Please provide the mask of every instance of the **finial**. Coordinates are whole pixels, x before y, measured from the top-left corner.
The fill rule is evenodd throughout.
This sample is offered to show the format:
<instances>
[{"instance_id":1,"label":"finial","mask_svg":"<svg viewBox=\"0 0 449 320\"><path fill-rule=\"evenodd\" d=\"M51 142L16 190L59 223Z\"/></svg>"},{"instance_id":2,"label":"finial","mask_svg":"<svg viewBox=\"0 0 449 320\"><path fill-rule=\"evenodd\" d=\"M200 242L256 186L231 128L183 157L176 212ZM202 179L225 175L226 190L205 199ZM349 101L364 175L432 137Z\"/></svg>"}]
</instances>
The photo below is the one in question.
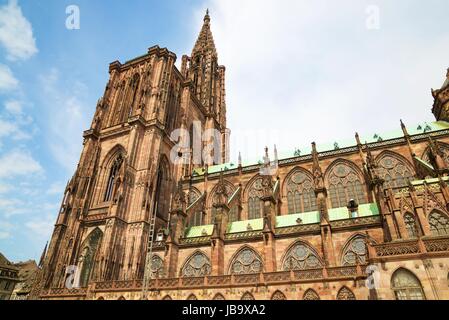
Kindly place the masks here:
<instances>
[{"instance_id":1,"label":"finial","mask_svg":"<svg viewBox=\"0 0 449 320\"><path fill-rule=\"evenodd\" d=\"M402 120L402 118L400 121L402 130L405 136L408 136L408 132L406 127Z\"/></svg>"},{"instance_id":2,"label":"finial","mask_svg":"<svg viewBox=\"0 0 449 320\"><path fill-rule=\"evenodd\" d=\"M312 152L315 153L317 152L316 147L316 143L314 142L312 142Z\"/></svg>"},{"instance_id":3,"label":"finial","mask_svg":"<svg viewBox=\"0 0 449 320\"><path fill-rule=\"evenodd\" d=\"M278 159L278 154L276 144L274 146L274 151L275 161L279 160Z\"/></svg>"},{"instance_id":4,"label":"finial","mask_svg":"<svg viewBox=\"0 0 449 320\"><path fill-rule=\"evenodd\" d=\"M449 79L449 67L447 70L447 74L446 75L447 79Z\"/></svg>"},{"instance_id":5,"label":"finial","mask_svg":"<svg viewBox=\"0 0 449 320\"><path fill-rule=\"evenodd\" d=\"M242 165L242 160L241 153L239 150L238 161L238 166L241 167Z\"/></svg>"},{"instance_id":6,"label":"finial","mask_svg":"<svg viewBox=\"0 0 449 320\"><path fill-rule=\"evenodd\" d=\"M204 16L204 21L207 22L205 21L210 21L209 10L207 7L205 18Z\"/></svg>"},{"instance_id":7,"label":"finial","mask_svg":"<svg viewBox=\"0 0 449 320\"><path fill-rule=\"evenodd\" d=\"M361 145L360 138L358 132L355 133L355 137L357 144L357 145Z\"/></svg>"}]
</instances>

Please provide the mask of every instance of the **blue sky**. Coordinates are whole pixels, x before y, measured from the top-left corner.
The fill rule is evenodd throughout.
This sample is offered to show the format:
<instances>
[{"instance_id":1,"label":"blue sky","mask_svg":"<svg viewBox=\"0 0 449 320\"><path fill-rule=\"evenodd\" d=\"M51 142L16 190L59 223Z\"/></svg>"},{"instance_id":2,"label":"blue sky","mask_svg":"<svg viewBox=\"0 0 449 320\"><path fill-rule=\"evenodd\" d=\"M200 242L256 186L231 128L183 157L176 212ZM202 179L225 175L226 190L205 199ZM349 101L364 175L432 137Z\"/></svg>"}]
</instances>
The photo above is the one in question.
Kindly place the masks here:
<instances>
[{"instance_id":1,"label":"blue sky","mask_svg":"<svg viewBox=\"0 0 449 320\"><path fill-rule=\"evenodd\" d=\"M244 158L257 158L265 144L277 143L280 150L291 152L313 141L326 142L353 137L355 131L368 135L398 128L401 117L408 126L432 120L430 88L442 86L449 61L448 2L444 0L421 1L417 0L378 1L352 0L331 1L289 0L278 1L234 0L174 1L113 0L63 1L0 0L0 251L13 261L37 259L51 234L66 182L73 174L81 149L82 131L88 128L97 100L102 94L108 78L108 64L115 60L125 61L145 53L148 47L157 44L177 53L179 63L182 54L189 54L200 28L205 9L210 7L213 32L221 63L227 66L228 127L232 130L231 150L233 160L241 150ZM80 30L68 30L65 26L67 5L77 5L80 9ZM372 17L374 7L376 24L374 28L367 25Z\"/></svg>"}]
</instances>

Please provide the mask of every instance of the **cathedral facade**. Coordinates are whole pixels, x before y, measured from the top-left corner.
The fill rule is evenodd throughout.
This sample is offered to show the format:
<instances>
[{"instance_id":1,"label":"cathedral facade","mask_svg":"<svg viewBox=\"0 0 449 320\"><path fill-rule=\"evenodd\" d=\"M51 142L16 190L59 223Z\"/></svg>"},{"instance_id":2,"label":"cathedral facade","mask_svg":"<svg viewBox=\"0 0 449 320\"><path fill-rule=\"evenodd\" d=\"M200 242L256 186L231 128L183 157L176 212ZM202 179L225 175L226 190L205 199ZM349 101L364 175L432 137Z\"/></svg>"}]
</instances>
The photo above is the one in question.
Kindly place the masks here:
<instances>
[{"instance_id":1,"label":"cathedral facade","mask_svg":"<svg viewBox=\"0 0 449 320\"><path fill-rule=\"evenodd\" d=\"M396 132L361 138L357 133L351 143L327 148L312 144L309 153L294 152L290 157L278 159L277 153L270 161L267 149L263 162L247 165L228 163L229 130L226 125L225 67L218 64L218 57L210 27L210 16L206 14L201 31L190 56L183 56L180 71L175 65L176 55L165 48L151 47L146 54L125 63L114 62L109 65L110 78L103 96L98 103L90 129L84 132L83 148L75 174L68 184L42 268L31 296L41 299L132 300L201 300L224 299L241 300L284 299L292 300L449 299L449 71L443 88L431 91L435 101L432 111L437 121L409 127L402 123ZM204 152L213 140L210 157L195 157L195 149ZM204 140L197 132L214 132L213 136Z\"/></svg>"}]
</instances>

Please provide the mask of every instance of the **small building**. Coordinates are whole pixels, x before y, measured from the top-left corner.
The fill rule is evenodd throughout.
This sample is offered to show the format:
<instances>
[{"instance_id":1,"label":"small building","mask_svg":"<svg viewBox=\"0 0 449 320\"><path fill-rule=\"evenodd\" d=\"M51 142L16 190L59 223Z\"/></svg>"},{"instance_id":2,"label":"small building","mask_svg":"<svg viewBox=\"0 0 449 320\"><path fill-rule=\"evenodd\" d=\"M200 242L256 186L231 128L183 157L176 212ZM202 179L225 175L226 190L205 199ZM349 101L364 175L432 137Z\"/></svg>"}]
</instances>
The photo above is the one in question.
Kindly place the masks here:
<instances>
[{"instance_id":1,"label":"small building","mask_svg":"<svg viewBox=\"0 0 449 320\"><path fill-rule=\"evenodd\" d=\"M0 252L0 300L9 300L12 293L18 280L19 269L12 263Z\"/></svg>"},{"instance_id":2,"label":"small building","mask_svg":"<svg viewBox=\"0 0 449 320\"><path fill-rule=\"evenodd\" d=\"M18 281L16 285L11 296L10 300L27 300L28 298L39 269L35 261L33 260L27 260L29 261L16 263L15 265L19 270L18 277Z\"/></svg>"}]
</instances>

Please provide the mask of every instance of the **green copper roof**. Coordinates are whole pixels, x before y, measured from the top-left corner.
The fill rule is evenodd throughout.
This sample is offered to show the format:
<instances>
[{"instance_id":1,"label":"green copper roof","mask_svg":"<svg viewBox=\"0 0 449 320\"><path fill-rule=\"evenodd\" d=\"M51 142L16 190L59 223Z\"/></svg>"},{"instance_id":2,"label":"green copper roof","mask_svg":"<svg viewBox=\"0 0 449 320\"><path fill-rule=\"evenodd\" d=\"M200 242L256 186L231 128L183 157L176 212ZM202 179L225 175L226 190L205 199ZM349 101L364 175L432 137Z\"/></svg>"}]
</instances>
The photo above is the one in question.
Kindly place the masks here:
<instances>
[{"instance_id":1,"label":"green copper roof","mask_svg":"<svg viewBox=\"0 0 449 320\"><path fill-rule=\"evenodd\" d=\"M449 123L444 121L436 121L434 122L425 122L407 127L407 131L411 136L419 134L428 133L442 130L449 129ZM383 132L368 134L359 133L360 141L363 143L371 143L399 138L404 136L402 129L398 125L398 129L382 133ZM322 152L335 150L336 146L340 149L355 146L356 144L355 138L348 139L343 139L327 143L317 143L317 151ZM235 169L238 167L236 163L227 163L221 165L211 166L207 169L209 174ZM295 157L295 150L281 151L278 151L279 159L286 159ZM243 166L257 165L261 160L260 155L258 155L248 161L243 161ZM301 156L308 155L312 153L311 145L309 145L298 148L301 152ZM205 168L201 168L195 169L193 175L203 175L205 172Z\"/></svg>"},{"instance_id":2,"label":"green copper roof","mask_svg":"<svg viewBox=\"0 0 449 320\"><path fill-rule=\"evenodd\" d=\"M302 224L308 225L306 224L312 224L319 223L320 221L320 216L318 210L313 212L301 213L297 214L293 214L278 216L276 218L276 227L279 228L292 226L299 225L298 220L298 219L302 219Z\"/></svg>"},{"instance_id":3,"label":"green copper roof","mask_svg":"<svg viewBox=\"0 0 449 320\"><path fill-rule=\"evenodd\" d=\"M261 218L259 219L249 220L243 221L239 221L233 222L228 225L228 233L237 233L251 231L258 231L263 229L263 219ZM248 225L251 225L252 230L248 230Z\"/></svg>"},{"instance_id":4,"label":"green copper roof","mask_svg":"<svg viewBox=\"0 0 449 320\"><path fill-rule=\"evenodd\" d=\"M363 204L359 205L357 212L354 213L352 217L360 217L375 216L379 215L379 210L377 204L373 203L368 203L370 204ZM330 221L343 220L348 219L350 218L350 214L349 210L345 207L341 207L339 208L333 208L328 210L329 217Z\"/></svg>"},{"instance_id":5,"label":"green copper roof","mask_svg":"<svg viewBox=\"0 0 449 320\"><path fill-rule=\"evenodd\" d=\"M186 232L186 238L192 238L206 236L211 236L213 232L214 226L215 225L204 225L202 226L197 226L189 227Z\"/></svg>"}]
</instances>

